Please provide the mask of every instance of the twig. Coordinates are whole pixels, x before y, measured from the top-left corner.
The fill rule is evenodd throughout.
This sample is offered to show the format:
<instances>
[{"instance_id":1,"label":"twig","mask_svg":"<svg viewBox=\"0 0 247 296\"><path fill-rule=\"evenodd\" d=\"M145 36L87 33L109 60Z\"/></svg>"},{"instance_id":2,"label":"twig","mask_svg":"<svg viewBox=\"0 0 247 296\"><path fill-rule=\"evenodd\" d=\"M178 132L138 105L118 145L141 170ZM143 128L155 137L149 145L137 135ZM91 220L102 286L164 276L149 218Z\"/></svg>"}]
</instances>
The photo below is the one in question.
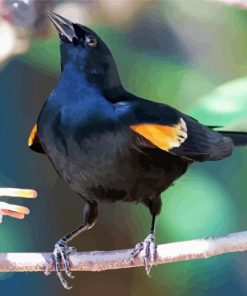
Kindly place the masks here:
<instances>
[{"instance_id":1,"label":"twig","mask_svg":"<svg viewBox=\"0 0 247 296\"><path fill-rule=\"evenodd\" d=\"M172 262L204 258L232 252L247 251L247 231L236 233L221 237L212 237L188 241L165 244L158 246L158 258L156 264L162 264ZM129 259L131 250L118 250L114 251L101 251L85 252L81 253L77 252L70 256L71 262L71 271L100 271L112 269L117 269L135 267L143 265L143 260L138 257L131 263ZM0 253L0 272L40 271L44 271L46 260L51 254L49 253Z\"/></svg>"},{"instance_id":2,"label":"twig","mask_svg":"<svg viewBox=\"0 0 247 296\"><path fill-rule=\"evenodd\" d=\"M247 0L215 0L218 2L222 2L220 3L225 4L241 8L247 9Z\"/></svg>"},{"instance_id":3,"label":"twig","mask_svg":"<svg viewBox=\"0 0 247 296\"><path fill-rule=\"evenodd\" d=\"M29 189L11 188L0 188L0 196L18 197L27 198L35 198L37 196L37 192L33 190Z\"/></svg>"},{"instance_id":4,"label":"twig","mask_svg":"<svg viewBox=\"0 0 247 296\"><path fill-rule=\"evenodd\" d=\"M0 223L2 223L3 215L5 215L18 219L23 219L30 212L28 208L23 206L15 205L5 202L0 202ZM1 188L0 186L0 196L16 197L27 198L36 198L38 193L34 190L29 189L11 188Z\"/></svg>"}]
</instances>

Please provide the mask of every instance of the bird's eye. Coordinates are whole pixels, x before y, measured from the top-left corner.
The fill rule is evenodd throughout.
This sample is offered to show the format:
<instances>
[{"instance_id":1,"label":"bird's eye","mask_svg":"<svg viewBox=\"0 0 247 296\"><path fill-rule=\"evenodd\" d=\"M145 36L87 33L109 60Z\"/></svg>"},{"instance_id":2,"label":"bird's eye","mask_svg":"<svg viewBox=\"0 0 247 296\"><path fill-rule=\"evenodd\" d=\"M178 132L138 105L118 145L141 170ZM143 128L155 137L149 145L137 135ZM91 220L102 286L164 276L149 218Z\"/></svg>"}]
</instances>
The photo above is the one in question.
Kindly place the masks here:
<instances>
[{"instance_id":1,"label":"bird's eye","mask_svg":"<svg viewBox=\"0 0 247 296\"><path fill-rule=\"evenodd\" d=\"M91 36L86 36L86 37L85 41L88 46L94 48L97 46L97 39L95 37Z\"/></svg>"}]
</instances>

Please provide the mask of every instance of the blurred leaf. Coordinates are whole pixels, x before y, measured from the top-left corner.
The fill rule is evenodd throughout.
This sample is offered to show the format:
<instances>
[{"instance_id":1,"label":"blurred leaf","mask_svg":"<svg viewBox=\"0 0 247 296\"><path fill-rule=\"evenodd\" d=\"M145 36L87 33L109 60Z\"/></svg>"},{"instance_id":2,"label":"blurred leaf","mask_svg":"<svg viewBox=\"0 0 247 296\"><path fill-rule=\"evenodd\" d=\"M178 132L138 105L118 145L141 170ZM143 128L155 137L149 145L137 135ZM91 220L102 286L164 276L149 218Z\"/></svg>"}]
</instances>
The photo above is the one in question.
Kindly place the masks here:
<instances>
[{"instance_id":1,"label":"blurred leaf","mask_svg":"<svg viewBox=\"0 0 247 296\"><path fill-rule=\"evenodd\" d=\"M208 295L208 287L212 287L221 285L225 285L229 280L228 274L232 267L233 260L232 260L231 256L228 255L224 256L220 256L204 259L185 261L161 265L153 268L152 273L152 280L153 286L155 286L157 290L163 291L165 287L172 290L173 294L170 295ZM167 295L161 293L157 295ZM212 295L219 295L217 294L209 294ZM193 290L197 292L192 293ZM197 287L194 290L193 287Z\"/></svg>"},{"instance_id":2,"label":"blurred leaf","mask_svg":"<svg viewBox=\"0 0 247 296\"><path fill-rule=\"evenodd\" d=\"M224 234L233 230L237 223L235 207L230 195L216 180L203 171L191 169L184 177L177 181L175 186L170 189L164 194L163 201L164 204L162 213L160 216L158 225L161 225L162 232L164 235L172 240L177 240L199 238L204 236Z\"/></svg>"},{"instance_id":3,"label":"blurred leaf","mask_svg":"<svg viewBox=\"0 0 247 296\"><path fill-rule=\"evenodd\" d=\"M245 123L247 119L247 78L245 77L227 83L222 85L215 90L211 93L198 99L197 105L190 109L189 110L189 114L202 122L202 123L210 125L219 125L221 126L232 125L243 122L244 126L240 128L247 132L247 127Z\"/></svg>"},{"instance_id":4,"label":"blurred leaf","mask_svg":"<svg viewBox=\"0 0 247 296\"><path fill-rule=\"evenodd\" d=\"M203 93L206 93L213 89L213 85L195 69L191 68L187 65L180 64L165 58L145 55L140 55L136 54L128 72L127 81L131 91L132 91L139 96L160 102L169 104L182 110L195 104L195 100Z\"/></svg>"},{"instance_id":5,"label":"blurred leaf","mask_svg":"<svg viewBox=\"0 0 247 296\"><path fill-rule=\"evenodd\" d=\"M31 46L28 52L21 56L22 60L32 65L42 71L48 74L55 75L59 74L60 68L60 56L59 43L58 38L53 38L42 40L34 40L31 44Z\"/></svg>"},{"instance_id":6,"label":"blurred leaf","mask_svg":"<svg viewBox=\"0 0 247 296\"><path fill-rule=\"evenodd\" d=\"M181 109L187 108L195 104L199 96L212 90L215 86L199 71L189 65L179 63L171 57L166 56L158 56L154 53L153 55L140 53L129 41L128 36L122 32L109 27L97 27L96 31L99 34L109 47L113 54L115 60L117 64L123 85L131 92L132 92L138 96L161 102L170 104Z\"/></svg>"}]
</instances>

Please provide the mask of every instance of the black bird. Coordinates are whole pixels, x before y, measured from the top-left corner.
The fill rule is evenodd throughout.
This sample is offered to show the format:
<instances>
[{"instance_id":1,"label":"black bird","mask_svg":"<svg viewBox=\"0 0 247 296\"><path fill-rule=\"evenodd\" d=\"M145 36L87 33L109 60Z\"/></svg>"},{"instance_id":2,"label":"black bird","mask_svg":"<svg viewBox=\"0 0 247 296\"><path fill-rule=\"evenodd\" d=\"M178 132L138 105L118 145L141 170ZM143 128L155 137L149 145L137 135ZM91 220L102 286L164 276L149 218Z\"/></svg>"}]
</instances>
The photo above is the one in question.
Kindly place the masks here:
<instances>
[{"instance_id":1,"label":"black bird","mask_svg":"<svg viewBox=\"0 0 247 296\"><path fill-rule=\"evenodd\" d=\"M59 34L60 40L62 72L56 86L41 111L38 120L29 137L29 147L37 152L46 154L58 173L85 202L84 221L81 225L56 243L51 262L47 266L47 274L51 263L55 262L55 269L61 281L65 288L70 288L61 273L60 262L64 265L66 276L73 277L69 270L69 264L68 255L74 250L66 244L82 232L93 227L98 214L97 201L105 201L112 202L120 200L130 202L135 201L144 203L149 209L152 217L151 232L143 242L136 245L132 253L133 258L141 252L148 273L156 257L156 249L154 241L155 220L161 209L162 204L160 195L165 190L177 179L185 173L189 165L196 162L220 160L231 155L234 146L247 144L247 137L246 133L224 132L213 131L213 127L204 126L194 119L167 105L154 102L140 98L126 91L122 86L114 60L111 53L103 41L93 31L86 27L72 22L54 13L48 13Z\"/></svg>"}]
</instances>

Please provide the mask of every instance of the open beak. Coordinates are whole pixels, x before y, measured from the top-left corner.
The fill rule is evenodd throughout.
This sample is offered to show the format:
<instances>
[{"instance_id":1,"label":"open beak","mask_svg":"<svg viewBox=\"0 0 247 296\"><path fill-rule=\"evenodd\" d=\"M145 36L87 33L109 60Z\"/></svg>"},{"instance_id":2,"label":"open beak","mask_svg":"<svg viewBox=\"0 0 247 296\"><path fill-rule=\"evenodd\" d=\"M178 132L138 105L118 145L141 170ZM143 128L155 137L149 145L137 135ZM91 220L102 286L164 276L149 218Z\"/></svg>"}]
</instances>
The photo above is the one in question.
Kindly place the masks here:
<instances>
[{"instance_id":1,"label":"open beak","mask_svg":"<svg viewBox=\"0 0 247 296\"><path fill-rule=\"evenodd\" d=\"M56 14L53 12L48 11L48 15L50 19L54 25L58 32L60 36L61 37L65 38L68 42L72 42L74 37L77 38L77 37L74 31L73 24L72 22L61 16Z\"/></svg>"}]
</instances>

